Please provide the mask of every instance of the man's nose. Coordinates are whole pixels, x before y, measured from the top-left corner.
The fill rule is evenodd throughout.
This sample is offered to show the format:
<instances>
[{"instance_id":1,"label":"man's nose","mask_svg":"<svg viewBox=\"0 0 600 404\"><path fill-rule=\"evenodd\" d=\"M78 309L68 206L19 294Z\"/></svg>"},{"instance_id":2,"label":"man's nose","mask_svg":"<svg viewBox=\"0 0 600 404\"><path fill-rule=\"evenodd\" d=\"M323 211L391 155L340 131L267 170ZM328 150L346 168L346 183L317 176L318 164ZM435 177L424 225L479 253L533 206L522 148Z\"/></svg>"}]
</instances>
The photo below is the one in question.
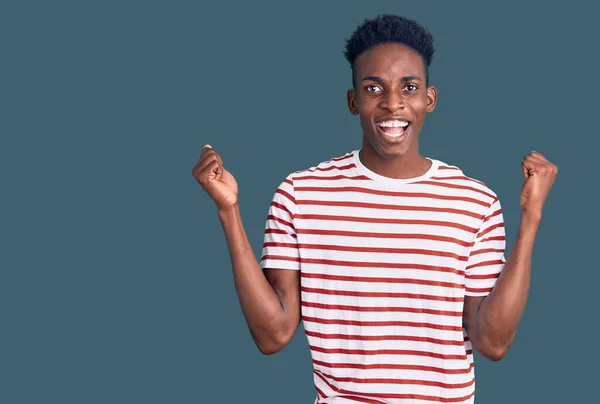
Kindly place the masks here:
<instances>
[{"instance_id":1,"label":"man's nose","mask_svg":"<svg viewBox=\"0 0 600 404\"><path fill-rule=\"evenodd\" d=\"M405 109L405 102L404 97L400 94L396 92L388 92L384 98L381 107L390 111L390 112L394 112L400 109Z\"/></svg>"}]
</instances>

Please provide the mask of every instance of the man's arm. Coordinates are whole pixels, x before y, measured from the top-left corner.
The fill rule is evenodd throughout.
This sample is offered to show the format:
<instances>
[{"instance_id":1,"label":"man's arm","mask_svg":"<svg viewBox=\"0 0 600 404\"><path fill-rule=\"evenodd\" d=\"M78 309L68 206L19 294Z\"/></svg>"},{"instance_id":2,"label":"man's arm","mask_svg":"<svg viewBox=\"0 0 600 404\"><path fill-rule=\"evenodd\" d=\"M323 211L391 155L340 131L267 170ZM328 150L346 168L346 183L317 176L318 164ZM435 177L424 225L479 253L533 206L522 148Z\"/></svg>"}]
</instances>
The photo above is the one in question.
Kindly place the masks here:
<instances>
[{"instance_id":1,"label":"man's arm","mask_svg":"<svg viewBox=\"0 0 600 404\"><path fill-rule=\"evenodd\" d=\"M210 145L205 145L198 160L191 173L216 204L218 212L225 234L231 258L236 288L243 312L253 338L262 353L271 354L281 350L291 339L300 321L300 270L262 270L252 250L243 225L238 204L238 186L236 180L224 167L221 157Z\"/></svg>"},{"instance_id":2,"label":"man's arm","mask_svg":"<svg viewBox=\"0 0 600 404\"><path fill-rule=\"evenodd\" d=\"M267 269L263 272L252 250L243 226L239 209L237 205L224 211L219 211L219 215L226 237L232 264L235 284L242 310L254 341L261 352L265 354L273 354L284 348L291 340L300 322L300 271L281 269Z\"/></svg>"},{"instance_id":3,"label":"man's arm","mask_svg":"<svg viewBox=\"0 0 600 404\"><path fill-rule=\"evenodd\" d=\"M506 263L493 289L487 297L465 296L463 320L469 338L477 351L488 358L494 360L500 360L507 352L515 336L517 327L524 310L527 300L530 283L531 265L531 260L536 233L539 222L538 218L523 214L516 240Z\"/></svg>"},{"instance_id":4,"label":"man's arm","mask_svg":"<svg viewBox=\"0 0 600 404\"><path fill-rule=\"evenodd\" d=\"M464 304L463 321L468 336L476 350L491 360L500 360L507 352L514 339L518 324L522 316L527 300L530 284L532 255L536 235L541 219L543 206L559 169L540 154L532 151L523 161L523 172L526 180L521 193L521 203L522 215L515 243L500 275L492 291L485 297L466 296Z\"/></svg>"}]
</instances>

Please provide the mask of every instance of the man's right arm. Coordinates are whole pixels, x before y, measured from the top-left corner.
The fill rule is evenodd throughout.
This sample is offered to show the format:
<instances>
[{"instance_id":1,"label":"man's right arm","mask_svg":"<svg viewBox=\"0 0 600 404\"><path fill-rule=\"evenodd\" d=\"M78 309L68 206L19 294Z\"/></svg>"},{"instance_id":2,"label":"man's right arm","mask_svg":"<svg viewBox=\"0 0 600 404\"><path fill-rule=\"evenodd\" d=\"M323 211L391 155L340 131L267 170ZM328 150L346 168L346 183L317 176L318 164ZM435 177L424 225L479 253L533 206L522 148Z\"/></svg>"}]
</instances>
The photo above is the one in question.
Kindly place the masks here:
<instances>
[{"instance_id":1,"label":"man's right arm","mask_svg":"<svg viewBox=\"0 0 600 404\"><path fill-rule=\"evenodd\" d=\"M238 186L236 180L224 167L221 157L210 145L206 145L202 150L199 160L192 170L192 174L215 203L225 233L233 268L235 285L244 315L255 343L263 354L271 354L279 351L289 343L299 325L300 317L300 271L287 269L267 269L263 272L252 250L243 225L238 204Z\"/></svg>"},{"instance_id":2,"label":"man's right arm","mask_svg":"<svg viewBox=\"0 0 600 404\"><path fill-rule=\"evenodd\" d=\"M273 354L284 348L291 340L300 322L300 271L283 269L267 269L263 271L256 259L243 226L239 208L237 204L225 210L219 210L219 217L224 230L232 263L235 285L243 313L253 338L260 351L264 354Z\"/></svg>"}]
</instances>

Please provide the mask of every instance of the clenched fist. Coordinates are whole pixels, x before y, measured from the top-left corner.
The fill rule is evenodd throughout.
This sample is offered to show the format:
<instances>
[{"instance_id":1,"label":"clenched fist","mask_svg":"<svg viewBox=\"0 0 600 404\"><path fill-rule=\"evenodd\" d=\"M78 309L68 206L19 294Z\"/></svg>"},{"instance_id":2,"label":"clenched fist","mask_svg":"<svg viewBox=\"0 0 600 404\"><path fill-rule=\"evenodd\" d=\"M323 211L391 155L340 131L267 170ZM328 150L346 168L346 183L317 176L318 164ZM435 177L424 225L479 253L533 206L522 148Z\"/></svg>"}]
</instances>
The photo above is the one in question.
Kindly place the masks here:
<instances>
[{"instance_id":1,"label":"clenched fist","mask_svg":"<svg viewBox=\"0 0 600 404\"><path fill-rule=\"evenodd\" d=\"M238 200L238 186L236 181L232 175L224 168L222 159L218 154L210 145L205 145L201 153L199 160L192 170L192 174L202 187L215 202L219 210L224 210L237 204Z\"/></svg>"},{"instance_id":2,"label":"clenched fist","mask_svg":"<svg viewBox=\"0 0 600 404\"><path fill-rule=\"evenodd\" d=\"M558 167L549 161L540 153L534 151L526 155L522 163L522 168L525 179L525 182L522 187L521 192L520 204L523 212L529 212L541 216L544 204L554 182L558 172Z\"/></svg>"}]
</instances>

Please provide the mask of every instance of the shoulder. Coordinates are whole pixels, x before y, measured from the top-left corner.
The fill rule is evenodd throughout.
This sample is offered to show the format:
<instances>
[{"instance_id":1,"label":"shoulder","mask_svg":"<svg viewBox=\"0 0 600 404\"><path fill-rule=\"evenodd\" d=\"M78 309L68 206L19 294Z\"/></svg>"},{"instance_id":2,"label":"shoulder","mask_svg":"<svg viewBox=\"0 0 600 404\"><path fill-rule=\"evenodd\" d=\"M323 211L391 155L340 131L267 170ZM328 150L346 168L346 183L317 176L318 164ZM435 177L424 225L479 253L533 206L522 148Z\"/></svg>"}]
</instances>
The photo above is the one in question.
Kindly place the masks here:
<instances>
[{"instance_id":1,"label":"shoulder","mask_svg":"<svg viewBox=\"0 0 600 404\"><path fill-rule=\"evenodd\" d=\"M346 152L348 153L333 157L327 160L319 162L314 165L291 173L287 176L286 180L293 182L299 179L316 178L330 178L333 176L339 175L348 170L356 167L353 161L354 157L354 152Z\"/></svg>"},{"instance_id":2,"label":"shoulder","mask_svg":"<svg viewBox=\"0 0 600 404\"><path fill-rule=\"evenodd\" d=\"M462 190L474 196L481 197L490 205L498 201L498 195L485 183L481 180L465 173L460 167L439 160L435 160L438 166L435 174L431 179L437 181L442 185L447 186L458 190Z\"/></svg>"},{"instance_id":3,"label":"shoulder","mask_svg":"<svg viewBox=\"0 0 600 404\"><path fill-rule=\"evenodd\" d=\"M354 156L354 152L349 152L321 162L309 167L288 173L286 177L281 181L276 192L282 193L292 200L299 183L305 186L317 184L322 185L324 180L332 180L346 178L348 177L351 169L356 167L353 161Z\"/></svg>"}]
</instances>

